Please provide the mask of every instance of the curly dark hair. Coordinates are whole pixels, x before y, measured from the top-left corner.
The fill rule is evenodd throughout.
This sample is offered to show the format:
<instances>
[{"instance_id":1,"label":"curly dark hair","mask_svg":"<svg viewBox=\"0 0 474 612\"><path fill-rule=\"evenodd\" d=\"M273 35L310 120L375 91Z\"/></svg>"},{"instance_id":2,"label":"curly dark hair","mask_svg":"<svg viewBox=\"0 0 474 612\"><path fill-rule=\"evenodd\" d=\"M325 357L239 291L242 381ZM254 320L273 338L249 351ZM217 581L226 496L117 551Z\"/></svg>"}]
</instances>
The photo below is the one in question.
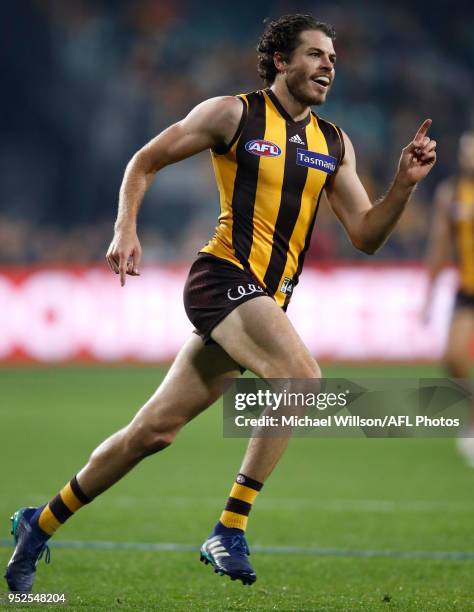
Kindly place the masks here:
<instances>
[{"instance_id":1,"label":"curly dark hair","mask_svg":"<svg viewBox=\"0 0 474 612\"><path fill-rule=\"evenodd\" d=\"M291 15L285 15L275 20L267 19L264 21L265 25L265 29L259 40L257 45L258 59L257 69L259 74L267 85L271 85L275 79L277 72L273 58L275 52L280 52L285 60L289 61L293 52L300 43L299 36L301 32L309 30L317 30L321 31L334 41L336 37L335 29L330 25L316 20L310 15L304 14L293 14Z\"/></svg>"}]
</instances>

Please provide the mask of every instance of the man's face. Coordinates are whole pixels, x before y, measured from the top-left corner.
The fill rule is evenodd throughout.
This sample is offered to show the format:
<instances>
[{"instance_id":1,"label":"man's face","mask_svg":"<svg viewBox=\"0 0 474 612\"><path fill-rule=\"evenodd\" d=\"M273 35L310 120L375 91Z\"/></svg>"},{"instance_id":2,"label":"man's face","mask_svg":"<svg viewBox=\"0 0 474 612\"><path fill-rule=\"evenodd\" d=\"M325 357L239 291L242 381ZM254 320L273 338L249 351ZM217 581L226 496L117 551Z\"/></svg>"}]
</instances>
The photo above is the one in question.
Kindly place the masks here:
<instances>
[{"instance_id":1,"label":"man's face","mask_svg":"<svg viewBox=\"0 0 474 612\"><path fill-rule=\"evenodd\" d=\"M321 31L317 30L307 30L300 34L300 44L294 51L290 61L286 65L286 84L293 97L307 105L319 105L324 103L335 75L334 67L336 58L332 40Z\"/></svg>"},{"instance_id":2,"label":"man's face","mask_svg":"<svg viewBox=\"0 0 474 612\"><path fill-rule=\"evenodd\" d=\"M461 137L459 144L459 161L461 168L462 172L471 176L474 176L474 132L465 132Z\"/></svg>"}]
</instances>

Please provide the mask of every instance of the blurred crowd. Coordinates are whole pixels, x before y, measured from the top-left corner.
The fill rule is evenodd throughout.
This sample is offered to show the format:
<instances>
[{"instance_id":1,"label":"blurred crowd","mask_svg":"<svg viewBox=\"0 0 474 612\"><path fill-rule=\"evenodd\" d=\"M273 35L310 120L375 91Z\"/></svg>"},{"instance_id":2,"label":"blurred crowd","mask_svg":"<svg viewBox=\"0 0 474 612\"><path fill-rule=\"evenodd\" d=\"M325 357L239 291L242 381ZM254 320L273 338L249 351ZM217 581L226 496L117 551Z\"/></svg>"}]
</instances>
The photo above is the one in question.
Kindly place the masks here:
<instances>
[{"instance_id":1,"label":"blurred crowd","mask_svg":"<svg viewBox=\"0 0 474 612\"><path fill-rule=\"evenodd\" d=\"M417 259L423 256L431 212L433 192L437 182L456 171L456 151L459 135L472 124L471 108L474 91L474 10L427 12L424 3L398 2L392 6L374 2L294 2L282 0L220 4L179 0L72 0L33 0L5 5L1 28L3 51L0 58L5 96L1 99L0 263L101 262L112 235L119 187L126 163L137 149L162 129L186 114L196 104L207 97L250 91L262 86L256 71L255 46L265 18L292 12L308 12L336 26L337 76L327 104L315 111L340 125L350 136L356 148L359 174L373 200L387 191L402 147L407 144L424 118L433 118L432 136L438 141L439 159L437 166L420 188L392 238L376 257L382 259ZM218 213L218 199L208 152L160 172L141 209L139 230L145 257L149 261L188 261L211 235ZM322 204L308 258L330 260L359 258L332 213Z\"/></svg>"}]
</instances>

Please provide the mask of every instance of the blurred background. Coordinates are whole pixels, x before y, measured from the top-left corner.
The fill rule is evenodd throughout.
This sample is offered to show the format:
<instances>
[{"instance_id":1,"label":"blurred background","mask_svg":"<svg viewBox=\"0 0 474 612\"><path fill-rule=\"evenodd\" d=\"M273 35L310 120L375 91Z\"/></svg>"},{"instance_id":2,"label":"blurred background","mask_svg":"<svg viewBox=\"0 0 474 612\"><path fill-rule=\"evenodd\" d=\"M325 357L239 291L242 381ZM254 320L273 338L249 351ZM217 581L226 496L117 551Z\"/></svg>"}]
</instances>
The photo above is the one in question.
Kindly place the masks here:
<instances>
[{"instance_id":1,"label":"blurred background","mask_svg":"<svg viewBox=\"0 0 474 612\"><path fill-rule=\"evenodd\" d=\"M474 11L426 11L425 3L320 2L265 0L254 3L226 3L225 12L213 2L187 2L183 0L72 0L29 0L4 4L1 23L3 95L0 101L2 179L0 183L0 260L4 263L61 262L102 262L112 231L119 187L126 163L138 148L205 98L249 91L262 86L256 71L255 46L265 18L296 11L308 12L336 26L337 76L328 103L317 112L341 126L351 137L357 151L359 172L371 197L379 197L388 188L400 152L424 117L433 117L432 136L439 141L439 162L421 187L398 229L376 259L418 259L423 256L434 186L456 169L456 147L460 133L473 124L474 66ZM212 233L218 210L218 197L207 153L163 171L151 190L139 216L146 261L188 261ZM332 214L322 208L308 261L363 258L348 242Z\"/></svg>"},{"instance_id":2,"label":"blurred background","mask_svg":"<svg viewBox=\"0 0 474 612\"><path fill-rule=\"evenodd\" d=\"M426 11L425 3L401 2L387 6L374 2L292 2L288 0L226 3L225 11L214 2L175 0L27 0L2 6L0 62L4 95L0 99L1 140L0 145L0 265L103 265L116 214L118 192L126 164L138 148L205 98L254 90L262 85L256 71L256 43L266 18L297 11L310 13L336 27L337 75L328 103L316 111L339 125L351 136L356 148L359 174L373 200L385 193L393 177L401 148L407 144L424 118L433 118L431 134L438 142L438 164L419 187L391 239L372 259L354 250L333 214L321 205L305 269L319 270L327 262L358 261L362 266L422 261L431 217L433 193L438 182L456 171L458 138L463 131L473 126L474 62L474 12L467 3L464 11ZM140 213L139 230L146 264L183 266L176 293L178 302L186 267L214 231L219 205L208 152L163 170L150 189ZM411 314L420 306L420 276L399 282L415 289L417 301L409 306ZM62 297L42 317L51 330L61 317L55 314ZM421 357L440 353L444 332L438 327L436 348L427 344ZM412 292L396 290L395 301L409 303ZM3 282L0 287L4 302L16 298ZM443 322L447 320L449 305L447 296L443 302ZM7 337L15 323L3 323ZM370 284L372 295L385 294ZM368 356L384 357L384 348Z\"/></svg>"}]
</instances>

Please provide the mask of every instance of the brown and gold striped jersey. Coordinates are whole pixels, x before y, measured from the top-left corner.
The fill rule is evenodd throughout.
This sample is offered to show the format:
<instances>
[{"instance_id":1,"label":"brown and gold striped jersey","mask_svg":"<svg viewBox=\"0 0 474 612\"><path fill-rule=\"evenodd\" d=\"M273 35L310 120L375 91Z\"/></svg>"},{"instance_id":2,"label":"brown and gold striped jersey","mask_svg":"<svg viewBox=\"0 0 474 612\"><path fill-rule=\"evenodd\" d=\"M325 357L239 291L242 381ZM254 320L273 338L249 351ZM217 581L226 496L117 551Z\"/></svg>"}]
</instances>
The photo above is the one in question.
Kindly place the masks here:
<instances>
[{"instance_id":1,"label":"brown and gold striped jersey","mask_svg":"<svg viewBox=\"0 0 474 612\"><path fill-rule=\"evenodd\" d=\"M344 144L340 128L310 112L302 121L294 121L285 110L271 90L266 89L239 96L243 103L243 115L237 132L228 148L211 152L215 175L219 190L221 211L214 236L200 252L209 253L229 261L252 274L280 306L286 306L299 277L310 240L322 191L326 183L337 170L344 156Z\"/></svg>"},{"instance_id":2,"label":"brown and gold striped jersey","mask_svg":"<svg viewBox=\"0 0 474 612\"><path fill-rule=\"evenodd\" d=\"M469 178L461 177L456 181L455 190L455 197L452 204L451 211L451 221L454 233L456 254L460 277L460 289L465 292L474 295L474 178Z\"/></svg>"}]
</instances>

